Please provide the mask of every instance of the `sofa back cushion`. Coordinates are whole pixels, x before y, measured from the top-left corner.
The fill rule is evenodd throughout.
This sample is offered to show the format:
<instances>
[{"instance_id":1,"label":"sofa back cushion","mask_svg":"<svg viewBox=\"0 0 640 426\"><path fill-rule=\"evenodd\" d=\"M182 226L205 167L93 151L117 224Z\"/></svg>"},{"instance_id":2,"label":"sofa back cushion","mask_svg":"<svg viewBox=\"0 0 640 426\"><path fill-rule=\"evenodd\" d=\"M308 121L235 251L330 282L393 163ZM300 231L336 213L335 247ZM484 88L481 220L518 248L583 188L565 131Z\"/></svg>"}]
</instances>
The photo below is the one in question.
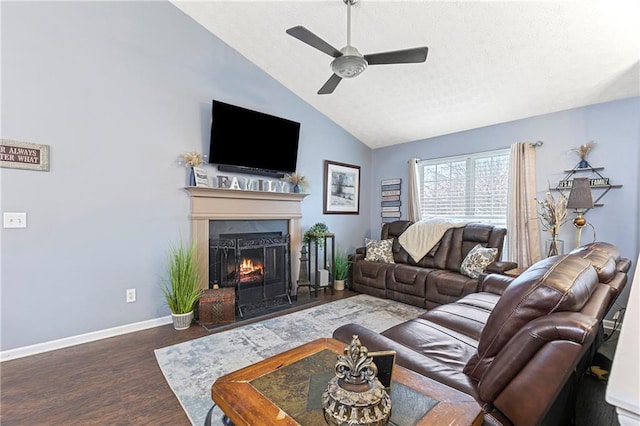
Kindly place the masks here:
<instances>
[{"instance_id":1,"label":"sofa back cushion","mask_svg":"<svg viewBox=\"0 0 640 426\"><path fill-rule=\"evenodd\" d=\"M509 285L502 295L488 319L479 341L477 351L471 358L465 367L464 372L479 381L496 356L507 346L509 341L514 335L531 321L555 312L579 312L597 289L598 279L596 272L589 261L580 257L569 255L551 257L540 261L529 268Z\"/></svg>"},{"instance_id":2,"label":"sofa back cushion","mask_svg":"<svg viewBox=\"0 0 640 426\"><path fill-rule=\"evenodd\" d=\"M399 263L428 268L441 269L446 269L456 272L460 272L461 263L474 246L478 244L484 247L494 247L498 249L496 260L500 260L502 248L507 229L488 224L472 223L460 228L454 228L447 230L439 242L432 248L430 252L416 263L398 241L398 237L414 222L401 220L384 224L381 233L381 240L393 238L393 253L395 263Z\"/></svg>"},{"instance_id":3,"label":"sofa back cushion","mask_svg":"<svg viewBox=\"0 0 640 426\"><path fill-rule=\"evenodd\" d=\"M570 253L584 258L590 261L598 274L600 282L607 283L611 281L615 276L617 272L616 262L620 257L618 248L608 243L596 242L598 243L592 243L578 247L571 251Z\"/></svg>"},{"instance_id":4,"label":"sofa back cushion","mask_svg":"<svg viewBox=\"0 0 640 426\"><path fill-rule=\"evenodd\" d=\"M478 223L469 223L465 227L452 229L451 243L447 257L446 264L446 269L460 273L461 264L471 250L478 244L484 247L490 247L498 249L495 260L500 260L502 248L507 229L488 224Z\"/></svg>"}]
</instances>

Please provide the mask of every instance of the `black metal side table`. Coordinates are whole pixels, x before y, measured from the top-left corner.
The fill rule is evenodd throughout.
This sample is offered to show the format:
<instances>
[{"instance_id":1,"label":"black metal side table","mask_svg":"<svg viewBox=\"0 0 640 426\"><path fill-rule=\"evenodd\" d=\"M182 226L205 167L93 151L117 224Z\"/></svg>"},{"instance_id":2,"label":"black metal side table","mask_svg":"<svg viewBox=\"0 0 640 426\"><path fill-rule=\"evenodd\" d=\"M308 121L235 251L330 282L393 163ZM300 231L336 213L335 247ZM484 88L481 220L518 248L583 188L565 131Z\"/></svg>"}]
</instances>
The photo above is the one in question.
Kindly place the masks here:
<instances>
[{"instance_id":1,"label":"black metal side table","mask_svg":"<svg viewBox=\"0 0 640 426\"><path fill-rule=\"evenodd\" d=\"M298 290L302 287L308 287L310 292L312 287L316 298L320 289L326 290L328 288L333 296L334 292L334 272L333 267L335 259L335 234L329 233L322 237L311 240L303 246L300 259L301 263L299 278L297 285ZM321 270L328 271L327 286L321 285Z\"/></svg>"}]
</instances>

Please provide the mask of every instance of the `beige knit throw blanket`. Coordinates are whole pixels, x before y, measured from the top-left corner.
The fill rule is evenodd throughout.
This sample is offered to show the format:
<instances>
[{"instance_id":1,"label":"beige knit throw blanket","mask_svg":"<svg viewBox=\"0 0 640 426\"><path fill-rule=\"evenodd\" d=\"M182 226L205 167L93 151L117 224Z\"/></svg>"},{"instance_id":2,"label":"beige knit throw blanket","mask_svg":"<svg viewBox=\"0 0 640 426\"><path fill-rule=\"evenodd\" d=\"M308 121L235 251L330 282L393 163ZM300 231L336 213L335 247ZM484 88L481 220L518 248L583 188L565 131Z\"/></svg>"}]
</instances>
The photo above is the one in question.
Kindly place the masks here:
<instances>
[{"instance_id":1,"label":"beige knit throw blanket","mask_svg":"<svg viewBox=\"0 0 640 426\"><path fill-rule=\"evenodd\" d=\"M400 244L412 258L416 262L420 261L440 240L446 231L451 228L457 228L465 226L469 221L446 218L433 217L424 219L411 225L399 236L398 240Z\"/></svg>"}]
</instances>

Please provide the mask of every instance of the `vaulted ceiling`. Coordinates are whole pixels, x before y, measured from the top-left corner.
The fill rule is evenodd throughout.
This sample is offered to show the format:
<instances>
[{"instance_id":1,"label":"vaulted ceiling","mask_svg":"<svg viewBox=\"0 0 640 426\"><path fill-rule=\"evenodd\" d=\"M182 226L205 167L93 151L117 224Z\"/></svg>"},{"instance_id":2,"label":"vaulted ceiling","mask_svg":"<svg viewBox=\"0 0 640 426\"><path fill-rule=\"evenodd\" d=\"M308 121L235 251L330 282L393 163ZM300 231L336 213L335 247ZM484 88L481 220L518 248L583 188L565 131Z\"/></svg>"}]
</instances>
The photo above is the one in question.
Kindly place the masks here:
<instances>
[{"instance_id":1,"label":"vaulted ceiling","mask_svg":"<svg viewBox=\"0 0 640 426\"><path fill-rule=\"evenodd\" d=\"M640 95L640 1L395 1L361 0L351 8L351 44L364 54L424 46L430 47L425 63L369 66L360 76L342 80L332 95L318 95L317 91L332 74L330 63L333 58L287 34L285 29L302 25L338 50L347 45L347 6L342 0L256 1L171 1L175 5L230 46L368 146L375 148L432 137L587 105Z\"/></svg>"}]
</instances>

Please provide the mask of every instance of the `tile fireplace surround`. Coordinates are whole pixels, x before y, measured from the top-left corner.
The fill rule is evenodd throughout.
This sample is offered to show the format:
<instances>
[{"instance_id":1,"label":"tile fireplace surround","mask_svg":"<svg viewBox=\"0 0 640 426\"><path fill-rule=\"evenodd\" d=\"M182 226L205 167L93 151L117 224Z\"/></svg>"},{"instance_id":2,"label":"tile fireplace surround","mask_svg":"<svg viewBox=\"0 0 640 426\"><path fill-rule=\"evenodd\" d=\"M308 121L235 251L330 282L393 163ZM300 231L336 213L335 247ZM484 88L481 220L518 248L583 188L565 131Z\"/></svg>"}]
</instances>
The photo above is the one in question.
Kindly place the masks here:
<instances>
[{"instance_id":1,"label":"tile fireplace surround","mask_svg":"<svg viewBox=\"0 0 640 426\"><path fill-rule=\"evenodd\" d=\"M300 227L301 211L301 203L308 194L237 190L214 188L186 187L191 199L191 233L197 244L197 253L202 260L200 265L201 289L208 289L209 267L209 221L214 220L259 220L282 219L288 220L288 230L290 238L291 277L294 295L299 267L299 255L301 246L302 232Z\"/></svg>"}]
</instances>

